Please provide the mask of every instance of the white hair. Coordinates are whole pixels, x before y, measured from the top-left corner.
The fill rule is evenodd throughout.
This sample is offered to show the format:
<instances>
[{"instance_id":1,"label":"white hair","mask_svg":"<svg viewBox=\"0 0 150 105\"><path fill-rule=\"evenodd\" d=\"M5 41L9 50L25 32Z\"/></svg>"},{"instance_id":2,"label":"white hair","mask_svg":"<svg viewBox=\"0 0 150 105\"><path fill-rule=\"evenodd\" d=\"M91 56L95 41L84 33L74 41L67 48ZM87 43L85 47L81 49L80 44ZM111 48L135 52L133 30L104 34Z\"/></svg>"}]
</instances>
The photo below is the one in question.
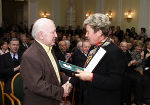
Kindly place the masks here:
<instances>
[{"instance_id":1,"label":"white hair","mask_svg":"<svg viewBox=\"0 0 150 105\"><path fill-rule=\"evenodd\" d=\"M65 40L65 42L68 43L66 44L70 46L70 41L69 40Z\"/></svg>"},{"instance_id":2,"label":"white hair","mask_svg":"<svg viewBox=\"0 0 150 105\"><path fill-rule=\"evenodd\" d=\"M38 34L41 30L41 32L45 32L45 28L49 23L50 22L54 22L52 20L45 18L39 18L41 19L36 20L33 26L32 31L32 37L35 39L37 39Z\"/></svg>"}]
</instances>

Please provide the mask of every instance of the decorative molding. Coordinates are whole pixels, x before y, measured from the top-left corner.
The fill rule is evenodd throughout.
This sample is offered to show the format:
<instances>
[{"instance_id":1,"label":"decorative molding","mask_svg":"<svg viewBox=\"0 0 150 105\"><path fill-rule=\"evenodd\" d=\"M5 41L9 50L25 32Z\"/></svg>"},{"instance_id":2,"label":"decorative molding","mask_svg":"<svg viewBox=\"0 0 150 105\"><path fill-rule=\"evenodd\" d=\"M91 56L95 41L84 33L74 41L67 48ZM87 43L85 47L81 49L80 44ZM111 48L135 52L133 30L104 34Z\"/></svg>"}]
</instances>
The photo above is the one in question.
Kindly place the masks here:
<instances>
[{"instance_id":1,"label":"decorative molding","mask_svg":"<svg viewBox=\"0 0 150 105\"><path fill-rule=\"evenodd\" d=\"M61 24L61 4L62 0L52 0L52 5L51 6L52 8L51 13L52 11L51 15L51 19L55 22L56 26L60 26Z\"/></svg>"},{"instance_id":2,"label":"decorative molding","mask_svg":"<svg viewBox=\"0 0 150 105\"><path fill-rule=\"evenodd\" d=\"M104 13L104 0L96 0L96 12L103 13Z\"/></svg>"},{"instance_id":3,"label":"decorative molding","mask_svg":"<svg viewBox=\"0 0 150 105\"><path fill-rule=\"evenodd\" d=\"M118 8L117 21L117 25L119 26L123 25L121 24L122 22L122 13L123 15L122 10L122 0L119 0L118 4Z\"/></svg>"},{"instance_id":4,"label":"decorative molding","mask_svg":"<svg viewBox=\"0 0 150 105\"><path fill-rule=\"evenodd\" d=\"M75 22L76 19L75 14L76 10L75 12L75 5L74 0L69 0L69 7L66 14L67 16L67 24L65 25L74 27L76 25Z\"/></svg>"},{"instance_id":5,"label":"decorative molding","mask_svg":"<svg viewBox=\"0 0 150 105\"><path fill-rule=\"evenodd\" d=\"M38 0L29 0L28 3L28 27L30 30L31 25L37 20L39 15L38 10Z\"/></svg>"},{"instance_id":6,"label":"decorative molding","mask_svg":"<svg viewBox=\"0 0 150 105\"><path fill-rule=\"evenodd\" d=\"M138 32L140 32L140 28L142 27L146 28L147 32L150 38L150 18L149 20L150 16L150 12L149 14L150 9L149 4L150 4L150 0L140 0L140 4L139 15L139 20L138 25L139 23L138 28Z\"/></svg>"},{"instance_id":7,"label":"decorative molding","mask_svg":"<svg viewBox=\"0 0 150 105\"><path fill-rule=\"evenodd\" d=\"M83 16L82 17L82 24L84 21L86 16L84 15L86 15L86 11L85 0L82 0L82 8L83 6L82 12Z\"/></svg>"}]
</instances>

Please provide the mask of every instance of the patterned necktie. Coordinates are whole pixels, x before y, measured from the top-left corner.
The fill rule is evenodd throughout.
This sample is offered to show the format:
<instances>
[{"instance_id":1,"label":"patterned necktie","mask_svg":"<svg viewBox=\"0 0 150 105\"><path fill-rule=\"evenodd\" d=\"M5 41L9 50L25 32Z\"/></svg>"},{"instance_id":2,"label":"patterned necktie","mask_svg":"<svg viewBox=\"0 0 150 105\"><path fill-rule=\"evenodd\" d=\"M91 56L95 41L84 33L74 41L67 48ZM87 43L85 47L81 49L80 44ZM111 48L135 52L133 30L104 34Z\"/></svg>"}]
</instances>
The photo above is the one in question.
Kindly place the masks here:
<instances>
[{"instance_id":1,"label":"patterned necktie","mask_svg":"<svg viewBox=\"0 0 150 105\"><path fill-rule=\"evenodd\" d=\"M14 56L17 54L13 54L13 64L14 68L18 66L19 64L19 60Z\"/></svg>"},{"instance_id":2,"label":"patterned necktie","mask_svg":"<svg viewBox=\"0 0 150 105\"><path fill-rule=\"evenodd\" d=\"M15 61L16 60L15 55L14 53L13 55L13 60Z\"/></svg>"},{"instance_id":3,"label":"patterned necktie","mask_svg":"<svg viewBox=\"0 0 150 105\"><path fill-rule=\"evenodd\" d=\"M99 46L95 46L95 48L89 52L87 59L84 65L84 68L87 66L96 53L100 47L103 47L109 45L111 41L111 38L107 38L109 37L106 38L97 45Z\"/></svg>"}]
</instances>

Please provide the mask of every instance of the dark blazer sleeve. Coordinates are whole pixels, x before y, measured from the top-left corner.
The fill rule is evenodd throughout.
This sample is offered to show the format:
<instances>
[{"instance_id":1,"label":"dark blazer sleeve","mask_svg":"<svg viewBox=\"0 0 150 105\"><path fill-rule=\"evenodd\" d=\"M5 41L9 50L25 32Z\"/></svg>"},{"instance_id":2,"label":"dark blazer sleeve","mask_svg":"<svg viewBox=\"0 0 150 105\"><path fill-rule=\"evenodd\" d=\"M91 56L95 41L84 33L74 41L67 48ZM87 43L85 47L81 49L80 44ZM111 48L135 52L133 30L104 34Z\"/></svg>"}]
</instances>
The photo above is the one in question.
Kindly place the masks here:
<instances>
[{"instance_id":1,"label":"dark blazer sleeve","mask_svg":"<svg viewBox=\"0 0 150 105\"><path fill-rule=\"evenodd\" d=\"M34 53L33 55L37 54L36 56L32 56L26 53L33 53L33 52L27 52L22 56L21 68L21 72L23 79L23 80L25 87L35 94L37 94L37 95L58 100L60 101L62 98L64 91L62 87L58 85L57 85L52 81L54 81L53 74L48 71L46 72L45 70L48 63L43 60L46 58L41 58L44 56L40 56L43 54L38 54L40 52L34 52ZM46 79L46 75L48 79L49 77L49 80Z\"/></svg>"}]
</instances>

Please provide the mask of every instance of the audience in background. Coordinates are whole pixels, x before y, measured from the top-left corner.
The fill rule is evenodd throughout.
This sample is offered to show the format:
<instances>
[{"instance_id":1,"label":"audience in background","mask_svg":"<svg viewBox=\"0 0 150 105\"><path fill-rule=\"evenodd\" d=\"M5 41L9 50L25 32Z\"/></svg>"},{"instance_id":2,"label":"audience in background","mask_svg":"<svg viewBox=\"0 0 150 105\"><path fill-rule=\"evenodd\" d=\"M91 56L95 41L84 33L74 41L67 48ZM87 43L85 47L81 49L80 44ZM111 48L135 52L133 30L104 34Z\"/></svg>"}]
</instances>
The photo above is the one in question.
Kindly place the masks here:
<instances>
[{"instance_id":1,"label":"audience in background","mask_svg":"<svg viewBox=\"0 0 150 105\"><path fill-rule=\"evenodd\" d=\"M150 42L147 34L146 29L142 27L141 30L140 34L137 34L135 27L127 28L124 34L123 30L119 27L121 26L114 27L116 26L110 26L109 29L109 37L111 37L114 43L118 46L123 50L124 50L126 56L126 52L129 66L128 64L128 69L126 73L127 77L125 79L126 90L128 95L128 99L127 102L131 103L131 98L129 95L132 91L130 91L131 87L133 89L134 97L134 101L137 105L143 101L149 105L150 95L150 89L149 91L150 86L148 85L150 80L150 74L149 70L150 66L150 60L149 53L150 51L149 44L145 44ZM20 43L20 47L18 46L18 41L16 41L17 45L14 45L16 50L18 54L19 61L20 63L22 53L29 47L30 47L30 44L34 42L34 40L31 35L32 25L30 30L29 28L29 32L26 25L22 23L21 23L18 25L12 25L4 24L0 29L0 47L1 45L0 52L0 79L5 81L6 85L6 88L9 87L7 81L11 82L10 81L12 77L19 69L19 65L15 67L14 66L12 62L11 65L8 59L12 59L11 56L12 49L11 45L12 44L11 42L8 46L8 41L14 38L18 38L20 40L19 45ZM58 37L57 42L52 48L56 49L55 53L58 60L62 60L82 67L86 58L87 52L89 52L89 46L84 48L84 43L89 43L86 41L85 34L85 29L81 29L80 25L74 28L71 26L68 27L58 26L56 30ZM137 46L138 43L143 43L145 47L141 46L142 45ZM6 69L10 68L11 66L12 70L8 70L4 71ZM5 90L9 92L9 88ZM7 58L6 55L10 55ZM140 96L138 94L144 94ZM142 101L142 97L144 98ZM135 62L132 61L135 60ZM16 57L17 59L17 54ZM10 77L9 79L7 78ZM145 79L140 79L143 78Z\"/></svg>"}]
</instances>

